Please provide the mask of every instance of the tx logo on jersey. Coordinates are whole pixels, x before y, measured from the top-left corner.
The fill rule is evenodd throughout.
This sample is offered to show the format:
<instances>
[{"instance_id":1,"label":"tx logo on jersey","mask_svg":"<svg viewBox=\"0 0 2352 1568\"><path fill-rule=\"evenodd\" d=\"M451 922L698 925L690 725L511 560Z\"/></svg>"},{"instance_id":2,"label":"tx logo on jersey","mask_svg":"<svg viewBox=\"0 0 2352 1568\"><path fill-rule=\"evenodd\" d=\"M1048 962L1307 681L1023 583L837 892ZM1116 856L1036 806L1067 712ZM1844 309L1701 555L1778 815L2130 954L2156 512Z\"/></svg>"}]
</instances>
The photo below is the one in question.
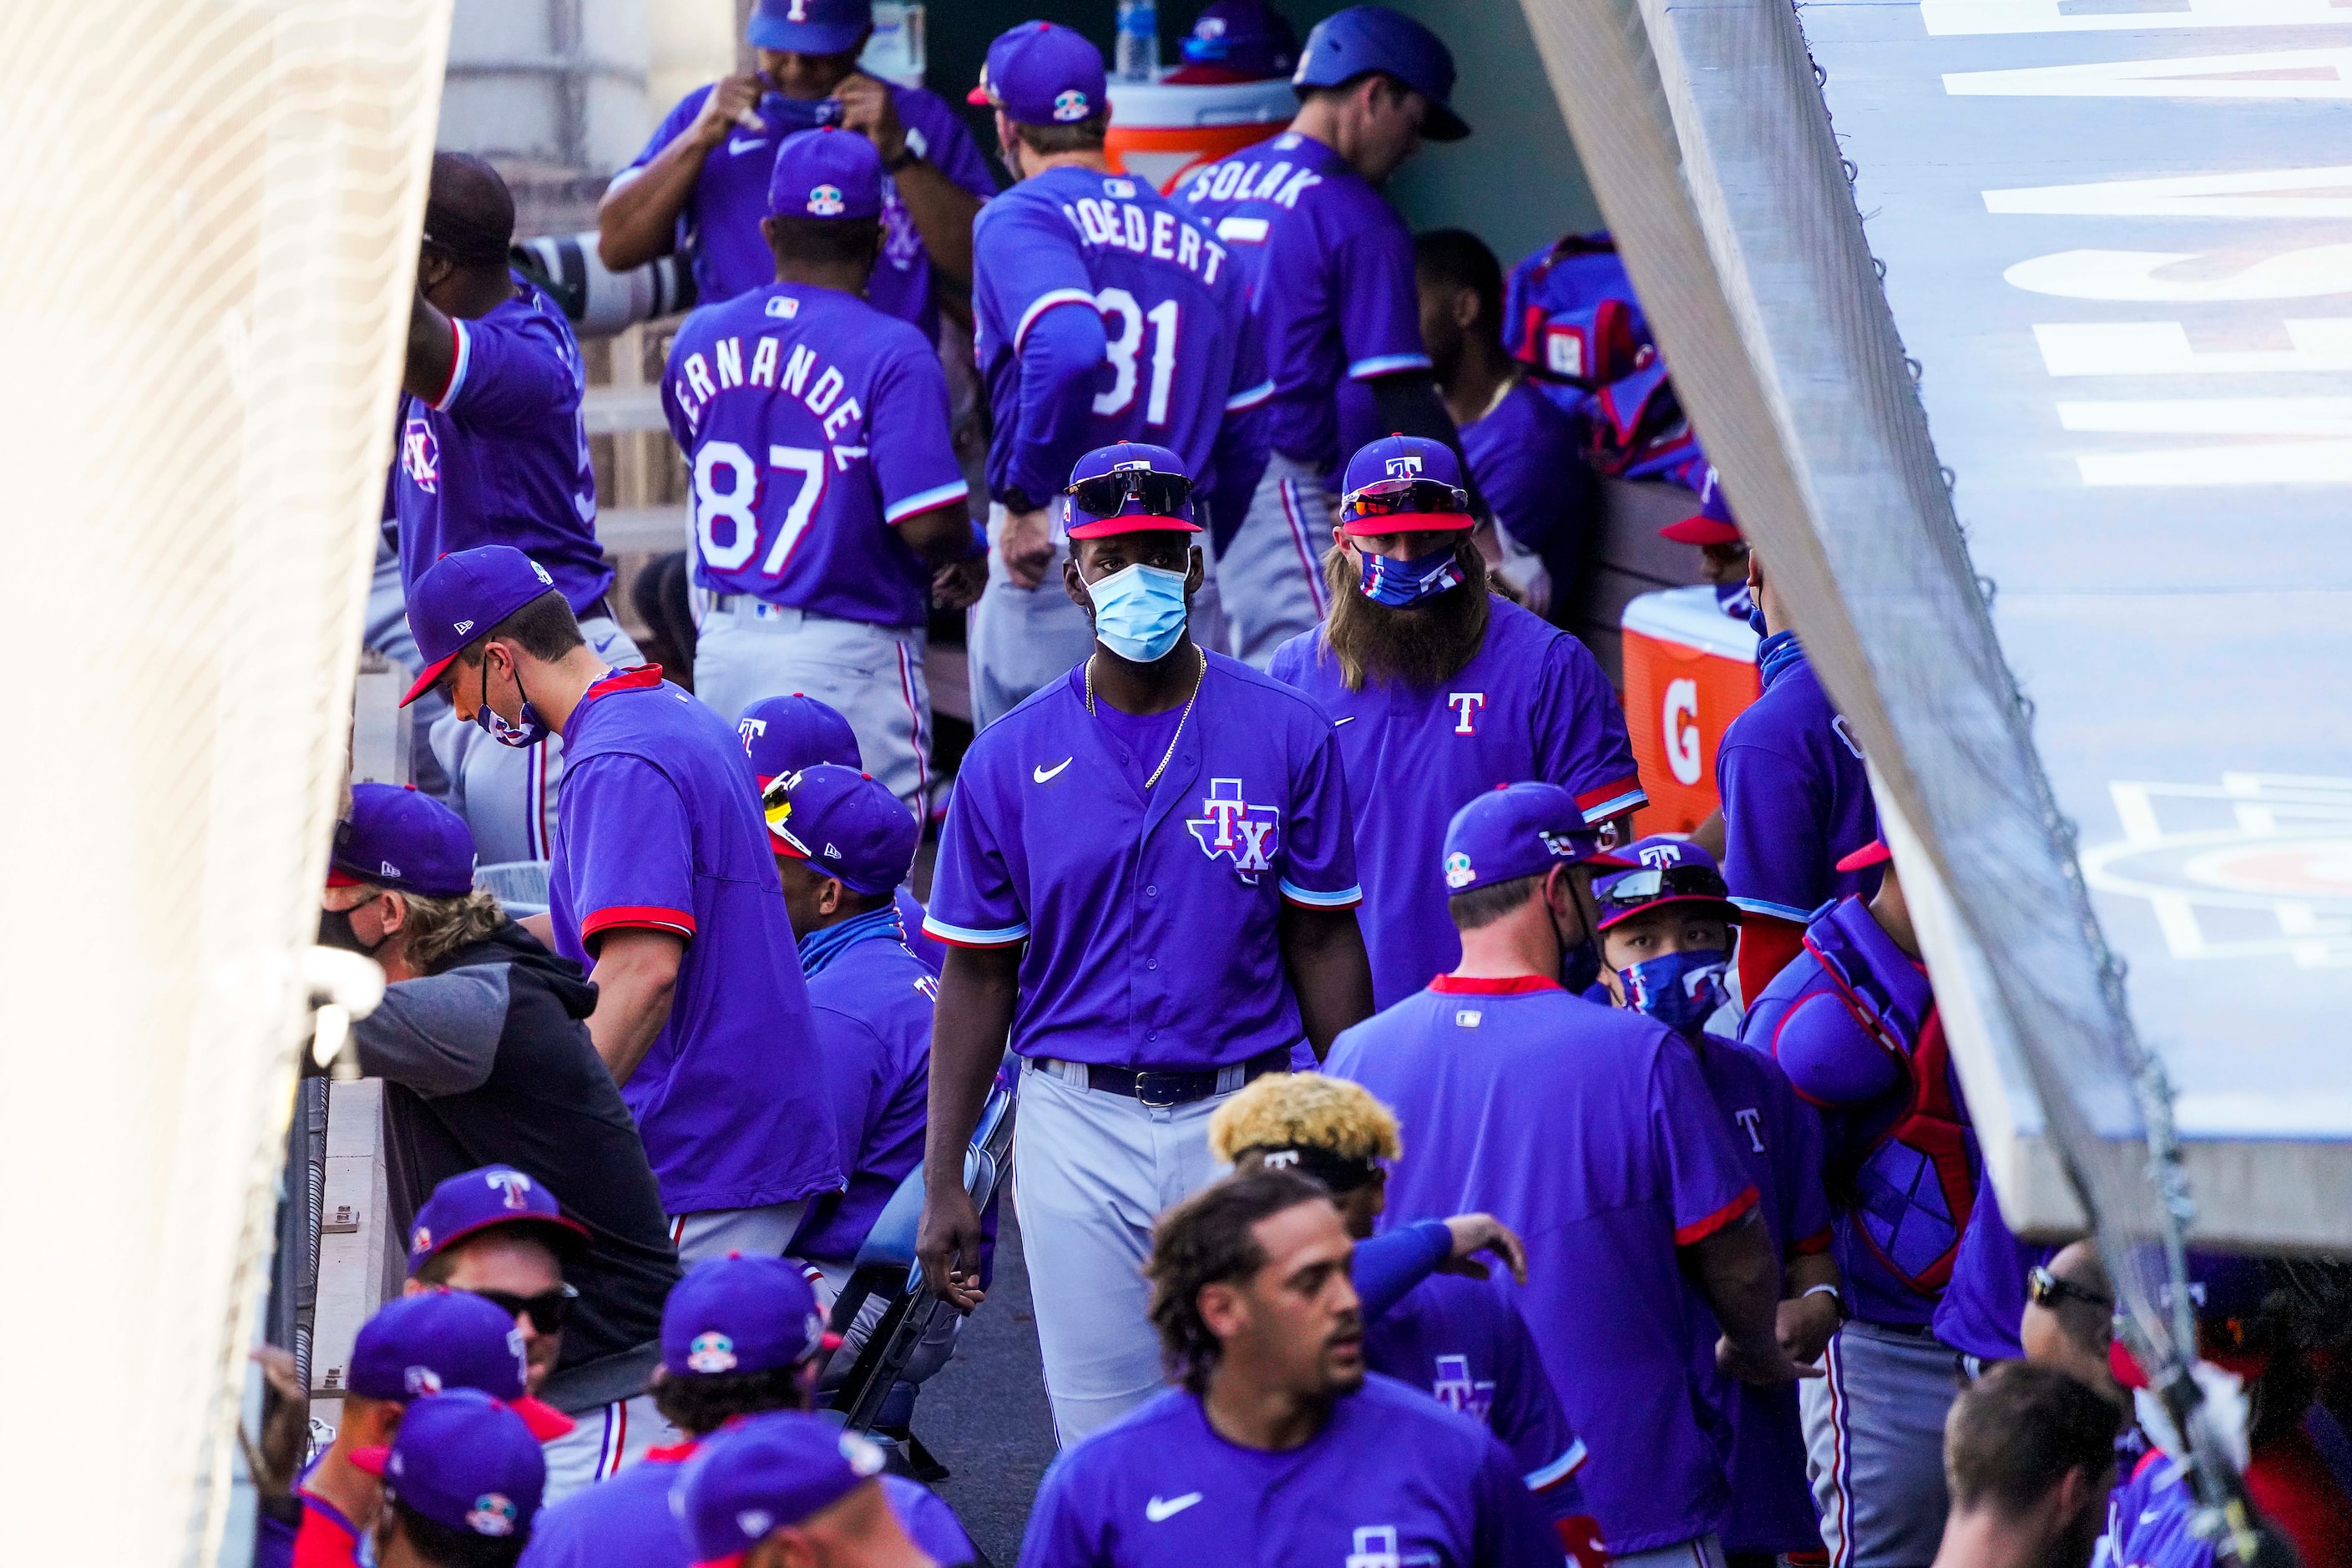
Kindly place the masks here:
<instances>
[{"instance_id":1,"label":"tx logo on jersey","mask_svg":"<svg viewBox=\"0 0 2352 1568\"><path fill-rule=\"evenodd\" d=\"M1437 1355L1431 1392L1439 1403L1485 1424L1493 1402L1496 1386L1495 1382L1473 1380L1467 1355Z\"/></svg>"},{"instance_id":2,"label":"tx logo on jersey","mask_svg":"<svg viewBox=\"0 0 2352 1568\"><path fill-rule=\"evenodd\" d=\"M1456 721L1453 732L1458 735L1470 735L1475 733L1473 714L1486 705L1486 695L1482 692L1450 692L1447 697L1448 705L1454 710ZM1417 465L1419 459L1415 458L1411 459Z\"/></svg>"},{"instance_id":3,"label":"tx logo on jersey","mask_svg":"<svg viewBox=\"0 0 2352 1568\"><path fill-rule=\"evenodd\" d=\"M1255 885L1257 873L1271 868L1279 814L1276 807L1249 805L1244 799L1243 782L1237 778L1212 778L1210 795L1202 801L1202 816L1185 821L1208 858L1231 858L1245 884Z\"/></svg>"},{"instance_id":4,"label":"tx logo on jersey","mask_svg":"<svg viewBox=\"0 0 2352 1568\"><path fill-rule=\"evenodd\" d=\"M428 493L436 493L439 477L439 457L436 439L428 422L423 418L412 416L405 420L401 447L401 462L404 470L417 488Z\"/></svg>"}]
</instances>

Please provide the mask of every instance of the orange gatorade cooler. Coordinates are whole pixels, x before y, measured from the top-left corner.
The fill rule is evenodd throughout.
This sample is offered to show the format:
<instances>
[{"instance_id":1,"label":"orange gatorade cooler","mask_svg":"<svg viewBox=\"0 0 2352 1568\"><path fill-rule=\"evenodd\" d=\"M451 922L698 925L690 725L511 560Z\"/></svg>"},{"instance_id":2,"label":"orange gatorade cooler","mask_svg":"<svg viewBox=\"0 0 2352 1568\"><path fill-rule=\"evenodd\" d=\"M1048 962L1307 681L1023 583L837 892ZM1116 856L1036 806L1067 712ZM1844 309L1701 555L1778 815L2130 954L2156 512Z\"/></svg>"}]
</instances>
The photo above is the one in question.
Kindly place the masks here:
<instances>
[{"instance_id":1,"label":"orange gatorade cooler","mask_svg":"<svg viewBox=\"0 0 2352 1568\"><path fill-rule=\"evenodd\" d=\"M1151 181L1163 194L1170 194L1193 172L1276 133L1297 112L1297 99L1286 79L1275 79L1234 83L1181 85L1113 80L1107 84L1112 110L1105 150L1111 168Z\"/></svg>"},{"instance_id":2,"label":"orange gatorade cooler","mask_svg":"<svg viewBox=\"0 0 2352 1568\"><path fill-rule=\"evenodd\" d=\"M1642 835L1690 832L1719 805L1715 785L1716 752L1726 728L1760 692L1755 652L1759 639L1747 623L1723 614L1712 586L1696 586L1652 592L1632 599L1622 615L1623 701L1632 745L1649 805L1635 816L1635 830Z\"/></svg>"}]
</instances>

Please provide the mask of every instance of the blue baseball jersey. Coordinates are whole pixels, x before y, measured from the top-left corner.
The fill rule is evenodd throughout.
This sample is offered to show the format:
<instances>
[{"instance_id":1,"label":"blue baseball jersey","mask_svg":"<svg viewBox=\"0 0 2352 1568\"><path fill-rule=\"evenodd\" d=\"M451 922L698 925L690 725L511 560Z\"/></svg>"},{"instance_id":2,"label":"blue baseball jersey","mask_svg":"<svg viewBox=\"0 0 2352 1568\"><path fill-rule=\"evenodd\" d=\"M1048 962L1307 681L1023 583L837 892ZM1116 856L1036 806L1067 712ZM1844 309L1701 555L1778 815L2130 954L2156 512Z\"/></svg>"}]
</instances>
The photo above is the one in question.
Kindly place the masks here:
<instances>
[{"instance_id":1,"label":"blue baseball jersey","mask_svg":"<svg viewBox=\"0 0 2352 1568\"><path fill-rule=\"evenodd\" d=\"M1460 440L1474 479L1498 523L1524 548L1542 560L1552 580L1552 603L1562 606L1570 602L1602 520L1600 489L1585 457L1584 431L1578 419L1563 411L1531 381L1520 380L1485 415L1460 428Z\"/></svg>"},{"instance_id":2,"label":"blue baseball jersey","mask_svg":"<svg viewBox=\"0 0 2352 1568\"><path fill-rule=\"evenodd\" d=\"M542 1510L535 1518L518 1568L691 1568L696 1555L670 1505L670 1493L685 1463L699 1445L693 1440L649 1450L643 1459L603 1481L573 1492ZM899 1525L937 1564L952 1565L976 1562L974 1546L950 1507L919 1482L887 1473L880 1479Z\"/></svg>"},{"instance_id":3,"label":"blue baseball jersey","mask_svg":"<svg viewBox=\"0 0 2352 1568\"><path fill-rule=\"evenodd\" d=\"M697 299L705 305L723 302L775 281L774 253L758 226L769 215L768 188L781 141L796 132L827 122L817 103L795 102L771 92L755 108L767 129L731 128L728 139L708 153L677 223L676 247L691 250ZM877 310L914 325L930 342L939 337L934 276L927 250L891 175L883 176L883 246L866 295ZM987 160L953 108L929 89L894 86L889 90L910 147L959 185L984 201L996 193ZM635 177L698 118L713 88L706 85L688 93L665 118L630 164L615 177L614 187Z\"/></svg>"},{"instance_id":4,"label":"blue baseball jersey","mask_svg":"<svg viewBox=\"0 0 2352 1568\"><path fill-rule=\"evenodd\" d=\"M2109 1495L2108 1531L2093 1561L2103 1568L2211 1568L2216 1561L2214 1545L2197 1535L2193 1521L2200 1506L2186 1467L2155 1447L2140 1455L2128 1478Z\"/></svg>"},{"instance_id":5,"label":"blue baseball jersey","mask_svg":"<svg viewBox=\"0 0 2352 1568\"><path fill-rule=\"evenodd\" d=\"M2047 1264L2058 1248L2023 1244L2005 1224L1993 1184L1987 1180L1979 1187L1955 1258L1951 1278L1930 1319L1936 1339L1958 1352L1987 1361L2024 1359L2020 1335L2022 1314L2028 1300L2027 1278L2031 1268Z\"/></svg>"},{"instance_id":6,"label":"blue baseball jersey","mask_svg":"<svg viewBox=\"0 0 2352 1568\"><path fill-rule=\"evenodd\" d=\"M969 489L952 448L946 383L936 351L916 330L839 289L777 283L690 315L673 342L662 392L666 416L690 468L697 583L714 593L741 595L834 617L896 626L920 626L928 616L930 568L893 530L904 519L965 500Z\"/></svg>"},{"instance_id":7,"label":"blue baseball jersey","mask_svg":"<svg viewBox=\"0 0 2352 1568\"><path fill-rule=\"evenodd\" d=\"M1840 873L1835 862L1878 837L1878 826L1860 741L1844 717L1837 712L1791 632L1783 631L1759 645L1761 695L1727 725L1717 753L1716 780L1727 834L1723 873L1734 904L1754 913L1802 923L1832 900L1854 894L1874 895L1882 877L1878 868Z\"/></svg>"},{"instance_id":8,"label":"blue baseball jersey","mask_svg":"<svg viewBox=\"0 0 2352 1568\"><path fill-rule=\"evenodd\" d=\"M1019 1568L1193 1568L1242 1557L1256 1563L1368 1568L1559 1568L1562 1548L1535 1510L1509 1453L1482 1426L1398 1383L1372 1373L1360 1392L1337 1401L1322 1430L1298 1448L1269 1453L1235 1445L1214 1431L1195 1394L1173 1388L1064 1452L1047 1472L1030 1515Z\"/></svg>"},{"instance_id":9,"label":"blue baseball jersey","mask_svg":"<svg viewBox=\"0 0 2352 1568\"><path fill-rule=\"evenodd\" d=\"M1727 1130L1759 1196L1759 1207L1779 1254L1785 1259L1828 1251L1832 1242L1832 1215L1822 1179L1822 1144L1818 1121L1772 1060L1726 1037L1686 1035ZM1763 1390L1725 1376L1716 1367L1718 1326L1702 1303L1692 1349L1693 1374L1706 1387L1732 1435L1729 1467L1731 1506L1720 1531L1726 1552L1776 1553L1815 1550L1821 1539L1809 1481L1798 1391L1794 1384Z\"/></svg>"},{"instance_id":10,"label":"blue baseball jersey","mask_svg":"<svg viewBox=\"0 0 2352 1568\"><path fill-rule=\"evenodd\" d=\"M1186 184L1182 199L1188 210L1231 248L1248 288L1274 385L1267 434L1272 449L1332 476L1341 460L1338 394L1343 379L1360 381L1432 366L1421 339L1412 234L1402 216L1330 147L1299 132L1286 132L1212 164Z\"/></svg>"},{"instance_id":11,"label":"blue baseball jersey","mask_svg":"<svg viewBox=\"0 0 2352 1568\"><path fill-rule=\"evenodd\" d=\"M1060 166L1023 181L983 208L974 225L976 355L994 425L986 474L992 497L1022 496L1035 506L1062 492L1078 457L1123 439L1161 445L1176 452L1202 494L1213 489L1219 435L1228 417L1261 406L1272 391L1231 254L1141 180ZM1108 345L1084 418L1065 419L1023 400L1022 349L1042 317L1066 306L1098 311Z\"/></svg>"},{"instance_id":12,"label":"blue baseball jersey","mask_svg":"<svg viewBox=\"0 0 2352 1568\"><path fill-rule=\"evenodd\" d=\"M1689 1045L1647 1016L1595 1005L1539 977L1472 981L1450 976L1340 1035L1325 1070L1360 1082L1394 1110L1414 1149L1388 1176L1388 1226L1474 1211L1493 1213L1526 1238L1529 1279L1522 1290L1499 1281L1532 1330L1547 1372L1574 1428L1600 1439L1578 1479L1612 1552L1625 1553L1682 1542L1717 1528L1727 1503L1722 1424L1693 1371L1689 1349L1707 1311L1684 1280L1678 1252L1745 1216L1759 1197Z\"/></svg>"},{"instance_id":13,"label":"blue baseball jersey","mask_svg":"<svg viewBox=\"0 0 2352 1568\"><path fill-rule=\"evenodd\" d=\"M479 319L451 319L455 358L446 385L432 400L404 394L386 514L395 519L404 592L408 591L441 555L490 544L512 545L544 567L577 614L602 599L614 579L595 537L596 488L581 410L585 383L580 351L570 323L550 298L519 274L511 274L517 293Z\"/></svg>"},{"instance_id":14,"label":"blue baseball jersey","mask_svg":"<svg viewBox=\"0 0 2352 1568\"><path fill-rule=\"evenodd\" d=\"M625 928L667 931L686 940L667 1020L623 1090L671 1215L782 1204L839 1188L843 1178L803 977L749 759L733 730L648 665L608 676L589 689L568 722L549 890L557 952L590 968L602 934Z\"/></svg>"},{"instance_id":15,"label":"blue baseball jersey","mask_svg":"<svg viewBox=\"0 0 2352 1568\"><path fill-rule=\"evenodd\" d=\"M892 1194L921 1161L926 1127L929 1044L938 985L936 974L898 939L898 912L888 908L816 933L801 942L814 1028L823 1044L822 1063L847 1185L814 1205L792 1247L794 1257L844 1264L853 1258Z\"/></svg>"},{"instance_id":16,"label":"blue baseball jersey","mask_svg":"<svg viewBox=\"0 0 2352 1568\"><path fill-rule=\"evenodd\" d=\"M1311 697L1332 718L1357 814L1354 832L1366 897L1364 936L1372 968L1376 1005L1384 1007L1407 998L1460 962L1460 942L1450 917L1441 868L1446 826L1463 804L1501 784L1534 780L1557 784L1574 795L1589 823L1605 820L1645 803L1619 700L1592 655L1574 637L1499 596L1490 596L1490 619L1479 650L1455 677L1424 689L1383 679L1349 690L1318 626L1276 648L1268 673Z\"/></svg>"},{"instance_id":17,"label":"blue baseball jersey","mask_svg":"<svg viewBox=\"0 0 2352 1568\"><path fill-rule=\"evenodd\" d=\"M1517 1310L1487 1281L1451 1275L1432 1275L1364 1328L1364 1354L1370 1370L1427 1391L1441 1404L1485 1425L1509 1450L1541 1512L1550 1520L1583 1515L1587 1506L1574 1475L1588 1458L1549 1381L1532 1335Z\"/></svg>"},{"instance_id":18,"label":"blue baseball jersey","mask_svg":"<svg viewBox=\"0 0 2352 1568\"><path fill-rule=\"evenodd\" d=\"M1112 730L1086 709L1082 665L982 731L964 757L942 832L926 931L950 946L1024 946L1011 1039L1022 1056L1169 1069L1226 1067L1304 1040L1299 1011L1283 967L1276 927L1283 900L1318 909L1349 909L1360 901L1344 764L1328 720L1300 694L1223 655L1212 655L1166 770L1147 795L1128 770Z\"/></svg>"}]
</instances>

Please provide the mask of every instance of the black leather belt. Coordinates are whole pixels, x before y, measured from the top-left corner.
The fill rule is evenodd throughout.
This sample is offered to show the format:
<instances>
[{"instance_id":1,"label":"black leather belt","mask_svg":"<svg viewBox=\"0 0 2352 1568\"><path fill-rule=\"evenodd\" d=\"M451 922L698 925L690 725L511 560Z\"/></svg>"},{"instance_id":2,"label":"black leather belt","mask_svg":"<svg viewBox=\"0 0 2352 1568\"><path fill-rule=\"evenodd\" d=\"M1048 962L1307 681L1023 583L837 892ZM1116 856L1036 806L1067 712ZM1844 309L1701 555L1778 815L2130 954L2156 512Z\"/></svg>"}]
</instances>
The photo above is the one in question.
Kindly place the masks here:
<instances>
[{"instance_id":1,"label":"black leather belt","mask_svg":"<svg viewBox=\"0 0 2352 1568\"><path fill-rule=\"evenodd\" d=\"M1088 1065L1088 1088L1137 1100L1149 1108L1162 1109L1195 1103L1216 1095L1223 1069L1182 1070L1134 1069L1103 1065ZM1291 1058L1290 1047L1278 1047L1248 1059L1243 1065L1245 1083L1270 1072L1286 1070Z\"/></svg>"}]
</instances>

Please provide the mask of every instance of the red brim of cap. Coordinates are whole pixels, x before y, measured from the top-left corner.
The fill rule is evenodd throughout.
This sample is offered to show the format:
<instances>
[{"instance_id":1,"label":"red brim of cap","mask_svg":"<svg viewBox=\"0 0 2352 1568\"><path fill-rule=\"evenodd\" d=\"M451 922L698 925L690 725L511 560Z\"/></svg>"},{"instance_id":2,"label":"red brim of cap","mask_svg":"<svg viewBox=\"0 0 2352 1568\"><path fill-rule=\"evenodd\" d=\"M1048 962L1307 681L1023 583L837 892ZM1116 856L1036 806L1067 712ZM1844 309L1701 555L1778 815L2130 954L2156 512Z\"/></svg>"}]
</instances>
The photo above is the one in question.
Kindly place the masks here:
<instances>
[{"instance_id":1,"label":"red brim of cap","mask_svg":"<svg viewBox=\"0 0 2352 1568\"><path fill-rule=\"evenodd\" d=\"M1639 862L1623 858L1604 850L1597 850L1592 854L1580 858L1571 863L1589 868L1601 869L1631 869L1638 868Z\"/></svg>"},{"instance_id":2,"label":"red brim of cap","mask_svg":"<svg viewBox=\"0 0 2352 1568\"><path fill-rule=\"evenodd\" d=\"M690 1568L739 1568L748 1560L749 1552L731 1554L721 1558L696 1561Z\"/></svg>"},{"instance_id":3,"label":"red brim of cap","mask_svg":"<svg viewBox=\"0 0 2352 1568\"><path fill-rule=\"evenodd\" d=\"M1653 909L1691 904L1705 904L1715 908L1728 923L1738 923L1741 918L1738 907L1726 900L1695 894L1671 896L1652 900L1606 915L1600 921L1597 929L1605 931L1633 916Z\"/></svg>"},{"instance_id":4,"label":"red brim of cap","mask_svg":"<svg viewBox=\"0 0 2352 1568\"><path fill-rule=\"evenodd\" d=\"M970 105L981 107L990 106L992 102L985 86L975 86L967 91L965 101Z\"/></svg>"},{"instance_id":5,"label":"red brim of cap","mask_svg":"<svg viewBox=\"0 0 2352 1568\"><path fill-rule=\"evenodd\" d=\"M429 1256L436 1256L460 1242L490 1228L505 1226L534 1226L555 1231L561 1238L560 1250L572 1256L584 1252L591 1243L591 1234L584 1226L565 1216L526 1212L519 1215L504 1215L485 1220L437 1238Z\"/></svg>"},{"instance_id":6,"label":"red brim of cap","mask_svg":"<svg viewBox=\"0 0 2352 1568\"><path fill-rule=\"evenodd\" d=\"M362 879L345 871L340 868L331 865L327 873L325 886L330 889L346 888L366 885Z\"/></svg>"},{"instance_id":7,"label":"red brim of cap","mask_svg":"<svg viewBox=\"0 0 2352 1568\"><path fill-rule=\"evenodd\" d=\"M351 1464L363 1472L380 1478L384 1474L391 1451L389 1446L373 1446L355 1448L350 1455Z\"/></svg>"},{"instance_id":8,"label":"red brim of cap","mask_svg":"<svg viewBox=\"0 0 2352 1568\"><path fill-rule=\"evenodd\" d=\"M525 1395L504 1403L521 1419L535 1439L544 1444L569 1435L575 1429L575 1422L551 1405L535 1397Z\"/></svg>"},{"instance_id":9,"label":"red brim of cap","mask_svg":"<svg viewBox=\"0 0 2352 1568\"><path fill-rule=\"evenodd\" d=\"M1658 529L1658 535L1668 540L1700 546L1738 542L1744 536L1736 525L1699 514L1695 515Z\"/></svg>"},{"instance_id":10,"label":"red brim of cap","mask_svg":"<svg viewBox=\"0 0 2352 1568\"><path fill-rule=\"evenodd\" d=\"M1891 858L1891 851L1883 840L1875 840L1838 860L1833 868L1840 872L1853 872L1888 862Z\"/></svg>"},{"instance_id":11,"label":"red brim of cap","mask_svg":"<svg viewBox=\"0 0 2352 1568\"><path fill-rule=\"evenodd\" d=\"M1349 520L1342 524L1341 532L1351 537L1368 537L1414 532L1466 531L1475 527L1475 519L1465 514L1389 514L1381 517Z\"/></svg>"},{"instance_id":12,"label":"red brim of cap","mask_svg":"<svg viewBox=\"0 0 2352 1568\"><path fill-rule=\"evenodd\" d=\"M427 667L420 675L404 697L398 706L405 708L425 694L457 657L457 653L454 652Z\"/></svg>"},{"instance_id":13,"label":"red brim of cap","mask_svg":"<svg viewBox=\"0 0 2352 1568\"><path fill-rule=\"evenodd\" d=\"M2107 1357L2110 1373L2122 1386L2128 1389L2141 1389L2150 1386L2150 1381L2126 1345L2120 1340L2111 1340Z\"/></svg>"},{"instance_id":14,"label":"red brim of cap","mask_svg":"<svg viewBox=\"0 0 2352 1568\"><path fill-rule=\"evenodd\" d=\"M1193 533L1203 531L1199 525L1179 519L1155 515L1126 514L1118 516L1096 520L1067 529L1068 537L1088 539L1146 531L1170 531Z\"/></svg>"},{"instance_id":15,"label":"red brim of cap","mask_svg":"<svg viewBox=\"0 0 2352 1568\"><path fill-rule=\"evenodd\" d=\"M1281 79L1284 73L1259 73L1204 63L1192 63L1181 67L1158 79L1161 85L1230 85L1254 81Z\"/></svg>"}]
</instances>

